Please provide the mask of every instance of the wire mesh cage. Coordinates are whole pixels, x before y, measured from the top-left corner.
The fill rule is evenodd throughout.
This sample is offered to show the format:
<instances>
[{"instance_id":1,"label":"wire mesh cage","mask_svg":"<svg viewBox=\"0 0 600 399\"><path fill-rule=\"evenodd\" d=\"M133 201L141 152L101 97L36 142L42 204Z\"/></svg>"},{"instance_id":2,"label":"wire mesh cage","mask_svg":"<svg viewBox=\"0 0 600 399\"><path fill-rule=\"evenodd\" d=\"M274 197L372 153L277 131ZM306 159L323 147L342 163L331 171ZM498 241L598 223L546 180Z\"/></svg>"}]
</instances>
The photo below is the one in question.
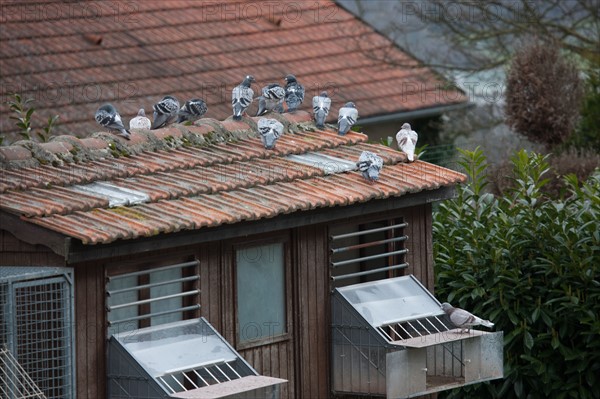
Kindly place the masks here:
<instances>
[{"instance_id":1,"label":"wire mesh cage","mask_svg":"<svg viewBox=\"0 0 600 399\"><path fill-rule=\"evenodd\" d=\"M488 332L473 330L469 333L463 333L454 327L442 310L439 302L413 275L399 277L358 284L334 289L332 296L332 388L335 394L358 394L380 396L391 398L406 398L453 388L458 386L503 377L502 332Z\"/></svg>"},{"instance_id":2,"label":"wire mesh cage","mask_svg":"<svg viewBox=\"0 0 600 399\"><path fill-rule=\"evenodd\" d=\"M108 389L110 398L207 398L244 398L248 397L275 398L279 397L280 385L286 382L282 379L260 376L217 332L204 318L180 321L114 334L109 341Z\"/></svg>"},{"instance_id":3,"label":"wire mesh cage","mask_svg":"<svg viewBox=\"0 0 600 399\"><path fill-rule=\"evenodd\" d=\"M7 398L38 397L40 391L47 399L64 399L73 398L75 385L74 376L73 323L73 293L71 268L39 267L1 267L0 272L0 344L4 350L3 359L12 365L2 372L6 379L3 383L8 392L9 387L15 389ZM27 376L36 388L31 395L21 390L17 389L9 377L17 372Z\"/></svg>"},{"instance_id":4,"label":"wire mesh cage","mask_svg":"<svg viewBox=\"0 0 600 399\"><path fill-rule=\"evenodd\" d=\"M47 398L7 348L4 346L0 348L0 392L3 398L28 399L45 399Z\"/></svg>"}]
</instances>

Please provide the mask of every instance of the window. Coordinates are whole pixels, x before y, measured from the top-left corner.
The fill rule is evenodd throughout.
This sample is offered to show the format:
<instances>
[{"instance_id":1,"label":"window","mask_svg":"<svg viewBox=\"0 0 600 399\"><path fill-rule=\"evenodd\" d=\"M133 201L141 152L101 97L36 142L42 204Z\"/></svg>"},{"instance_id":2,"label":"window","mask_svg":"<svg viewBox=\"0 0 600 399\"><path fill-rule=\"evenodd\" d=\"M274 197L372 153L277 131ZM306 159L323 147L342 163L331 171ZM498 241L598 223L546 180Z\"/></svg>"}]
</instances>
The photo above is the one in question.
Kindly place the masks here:
<instances>
[{"instance_id":1,"label":"window","mask_svg":"<svg viewBox=\"0 0 600 399\"><path fill-rule=\"evenodd\" d=\"M286 285L284 243L275 243L273 244L243 248L236 251L237 312L238 320L238 342L242 344L250 342L262 341L283 335L287 332L286 323Z\"/></svg>"},{"instance_id":2,"label":"window","mask_svg":"<svg viewBox=\"0 0 600 399\"><path fill-rule=\"evenodd\" d=\"M116 275L108 277L106 288L107 302L108 336L118 333L195 317L195 312L200 308L199 299L199 278L197 269L198 261L191 261L182 263Z\"/></svg>"},{"instance_id":3,"label":"window","mask_svg":"<svg viewBox=\"0 0 600 399\"><path fill-rule=\"evenodd\" d=\"M408 265L404 257L408 251L405 247L405 243L408 238L403 232L407 225L401 218L381 221L371 222L360 224L333 226L330 231L331 271L334 288L362 282L379 280L402 275L403 271Z\"/></svg>"}]
</instances>

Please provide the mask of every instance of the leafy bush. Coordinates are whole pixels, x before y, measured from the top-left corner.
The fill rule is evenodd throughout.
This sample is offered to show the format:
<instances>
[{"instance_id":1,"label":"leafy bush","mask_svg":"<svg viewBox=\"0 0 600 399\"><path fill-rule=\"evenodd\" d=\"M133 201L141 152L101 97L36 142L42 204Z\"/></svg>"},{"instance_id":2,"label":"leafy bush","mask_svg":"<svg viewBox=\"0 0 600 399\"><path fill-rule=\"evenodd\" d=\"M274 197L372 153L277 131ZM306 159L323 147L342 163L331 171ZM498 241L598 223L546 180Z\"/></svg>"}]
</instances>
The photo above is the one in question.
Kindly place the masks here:
<instances>
[{"instance_id":1,"label":"leafy bush","mask_svg":"<svg viewBox=\"0 0 600 399\"><path fill-rule=\"evenodd\" d=\"M600 398L600 265L600 171L596 170L585 183L580 183L573 174L564 178L569 194L552 201L543 194L542 187L549 181L545 177L548 171L547 157L522 151L513 156L512 188L502 197L497 197L483 190L487 184L486 161L480 149L473 152L462 151L462 164L470 178L469 184L458 188L457 198L440 204L434 216L434 250L436 261L436 295L495 323L495 329L504 331L504 379L465 387L445 393L449 398Z\"/></svg>"}]
</instances>

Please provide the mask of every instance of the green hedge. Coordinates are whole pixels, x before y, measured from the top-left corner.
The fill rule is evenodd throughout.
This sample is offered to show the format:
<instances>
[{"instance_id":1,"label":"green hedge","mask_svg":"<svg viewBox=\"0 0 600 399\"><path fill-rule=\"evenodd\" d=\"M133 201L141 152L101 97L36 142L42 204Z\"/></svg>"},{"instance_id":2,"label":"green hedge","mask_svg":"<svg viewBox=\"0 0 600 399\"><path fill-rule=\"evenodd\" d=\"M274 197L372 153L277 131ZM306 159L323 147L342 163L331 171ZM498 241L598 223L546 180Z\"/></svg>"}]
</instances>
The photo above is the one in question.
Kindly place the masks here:
<instances>
[{"instance_id":1,"label":"green hedge","mask_svg":"<svg viewBox=\"0 0 600 399\"><path fill-rule=\"evenodd\" d=\"M485 191L487 162L479 149L473 152L462 151L462 164L470 178L469 184L457 188L458 198L441 203L434 215L434 248L436 264L436 296L496 323L495 330L504 330L504 379L465 387L444 393L451 398L600 398L600 171L596 171L586 182L580 184L574 176L565 177L569 192L562 198L552 200L545 197L540 188L548 181L544 179L548 168L545 156L521 151L512 158L514 186L505 197L497 198Z\"/></svg>"}]
</instances>

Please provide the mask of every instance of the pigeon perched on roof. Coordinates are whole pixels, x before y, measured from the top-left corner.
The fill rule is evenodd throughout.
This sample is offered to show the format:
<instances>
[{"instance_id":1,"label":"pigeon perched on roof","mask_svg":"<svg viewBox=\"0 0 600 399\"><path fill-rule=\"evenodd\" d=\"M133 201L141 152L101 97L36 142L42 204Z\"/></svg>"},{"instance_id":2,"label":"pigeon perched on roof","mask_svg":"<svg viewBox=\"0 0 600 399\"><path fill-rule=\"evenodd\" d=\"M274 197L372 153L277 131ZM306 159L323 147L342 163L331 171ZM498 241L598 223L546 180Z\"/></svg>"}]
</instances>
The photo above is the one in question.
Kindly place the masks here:
<instances>
[{"instance_id":1,"label":"pigeon perched on roof","mask_svg":"<svg viewBox=\"0 0 600 399\"><path fill-rule=\"evenodd\" d=\"M253 90L251 88L251 83L256 81L252 75L247 75L240 85L236 86L232 91L232 97L233 119L236 120L240 120L242 115L250 105L252 103L254 94Z\"/></svg>"},{"instance_id":2,"label":"pigeon perched on roof","mask_svg":"<svg viewBox=\"0 0 600 399\"><path fill-rule=\"evenodd\" d=\"M176 120L180 105L178 100L174 96L167 95L162 98L159 102L153 105L154 115L154 119L152 123L151 129L156 129L167 126L167 125L172 123Z\"/></svg>"},{"instance_id":3,"label":"pigeon perched on roof","mask_svg":"<svg viewBox=\"0 0 600 399\"><path fill-rule=\"evenodd\" d=\"M113 105L109 103L107 103L98 108L98 109L95 113L95 120L102 126L114 132L119 132L116 134L130 141L130 133L124 126L121 117Z\"/></svg>"},{"instance_id":4,"label":"pigeon perched on roof","mask_svg":"<svg viewBox=\"0 0 600 399\"><path fill-rule=\"evenodd\" d=\"M185 102L185 103L178 112L177 117L177 123L182 123L188 121L193 122L201 118L207 111L207 106L204 100L198 98L194 98Z\"/></svg>"},{"instance_id":5,"label":"pigeon perched on roof","mask_svg":"<svg viewBox=\"0 0 600 399\"><path fill-rule=\"evenodd\" d=\"M258 130L261 137L263 143L266 149L273 149L276 141L283 133L284 125L278 121L273 119L262 118L258 120Z\"/></svg>"},{"instance_id":6,"label":"pigeon perched on roof","mask_svg":"<svg viewBox=\"0 0 600 399\"><path fill-rule=\"evenodd\" d=\"M151 127L151 123L150 119L146 117L145 112L145 111L142 107L138 112L137 116L131 119L129 123L130 130L131 129L150 129Z\"/></svg>"},{"instance_id":7,"label":"pigeon perched on roof","mask_svg":"<svg viewBox=\"0 0 600 399\"><path fill-rule=\"evenodd\" d=\"M362 172L363 176L367 181L372 182L378 180L380 171L383 167L383 159L379 156L371 152L367 151L363 151L360 156L359 161L355 164L361 172Z\"/></svg>"},{"instance_id":8,"label":"pigeon perched on roof","mask_svg":"<svg viewBox=\"0 0 600 399\"><path fill-rule=\"evenodd\" d=\"M328 96L328 92L324 91L318 96L314 96L312 102L316 127L323 128L325 120L329 113L331 104L331 100Z\"/></svg>"},{"instance_id":9,"label":"pigeon perched on roof","mask_svg":"<svg viewBox=\"0 0 600 399\"><path fill-rule=\"evenodd\" d=\"M304 100L305 92L304 86L297 82L296 76L289 74L284 78L286 82L285 91L285 100L288 112L292 112L299 108L303 101Z\"/></svg>"},{"instance_id":10,"label":"pigeon perched on roof","mask_svg":"<svg viewBox=\"0 0 600 399\"><path fill-rule=\"evenodd\" d=\"M494 323L480 318L463 309L453 307L453 306L446 302L442 304L442 310L449 316L450 320L455 326L460 328L461 330L466 329L467 333L471 326L482 325L489 328L493 327Z\"/></svg>"},{"instance_id":11,"label":"pigeon perched on roof","mask_svg":"<svg viewBox=\"0 0 600 399\"><path fill-rule=\"evenodd\" d=\"M347 102L344 106L339 109L338 120L338 135L345 135L351 128L356 122L358 117L358 112L354 103L352 102Z\"/></svg>"},{"instance_id":12,"label":"pigeon perched on roof","mask_svg":"<svg viewBox=\"0 0 600 399\"><path fill-rule=\"evenodd\" d=\"M269 111L274 111L279 113L283 113L283 103L285 95L285 89L281 85L274 83L262 87L262 94L259 98L259 107L256 116L260 116L264 114Z\"/></svg>"},{"instance_id":13,"label":"pigeon perched on roof","mask_svg":"<svg viewBox=\"0 0 600 399\"><path fill-rule=\"evenodd\" d=\"M401 126L401 130L397 133L396 138L398 145L399 149L405 153L409 161L414 161L414 153L416 145L418 138L418 134L414 131L412 129L409 123L405 123Z\"/></svg>"}]
</instances>

